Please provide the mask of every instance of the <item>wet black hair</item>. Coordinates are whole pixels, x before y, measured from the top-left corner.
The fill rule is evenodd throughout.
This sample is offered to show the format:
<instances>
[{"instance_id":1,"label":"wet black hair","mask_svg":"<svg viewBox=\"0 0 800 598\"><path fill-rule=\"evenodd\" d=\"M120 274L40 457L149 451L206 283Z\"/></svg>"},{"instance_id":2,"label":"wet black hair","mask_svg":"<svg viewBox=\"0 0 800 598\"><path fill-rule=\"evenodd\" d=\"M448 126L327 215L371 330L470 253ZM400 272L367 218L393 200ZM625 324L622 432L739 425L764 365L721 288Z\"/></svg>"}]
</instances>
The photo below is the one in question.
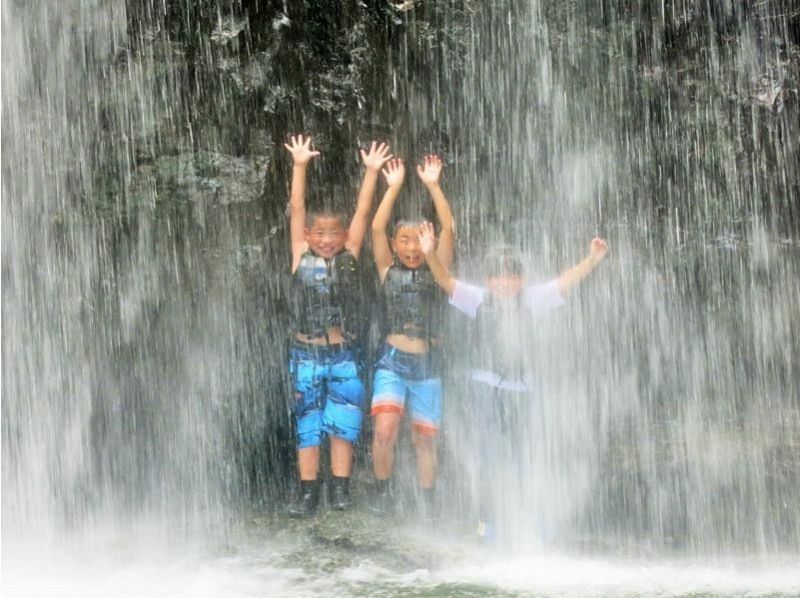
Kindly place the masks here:
<instances>
[{"instance_id":1,"label":"wet black hair","mask_svg":"<svg viewBox=\"0 0 800 598\"><path fill-rule=\"evenodd\" d=\"M484 262L484 275L486 278L504 275L516 277L522 277L524 273L523 262L522 256L520 252L508 246L500 246L492 249L487 253Z\"/></svg>"},{"instance_id":2,"label":"wet black hair","mask_svg":"<svg viewBox=\"0 0 800 598\"><path fill-rule=\"evenodd\" d=\"M349 223L346 214L339 210L325 208L316 209L307 211L305 217L305 222L304 226L309 229L310 229L318 218L336 218L341 224L343 228L348 228Z\"/></svg>"},{"instance_id":3,"label":"wet black hair","mask_svg":"<svg viewBox=\"0 0 800 598\"><path fill-rule=\"evenodd\" d=\"M396 221L392 228L391 238L394 239L396 235L400 228L408 227L417 230L423 223L425 219L419 218L404 218Z\"/></svg>"}]
</instances>

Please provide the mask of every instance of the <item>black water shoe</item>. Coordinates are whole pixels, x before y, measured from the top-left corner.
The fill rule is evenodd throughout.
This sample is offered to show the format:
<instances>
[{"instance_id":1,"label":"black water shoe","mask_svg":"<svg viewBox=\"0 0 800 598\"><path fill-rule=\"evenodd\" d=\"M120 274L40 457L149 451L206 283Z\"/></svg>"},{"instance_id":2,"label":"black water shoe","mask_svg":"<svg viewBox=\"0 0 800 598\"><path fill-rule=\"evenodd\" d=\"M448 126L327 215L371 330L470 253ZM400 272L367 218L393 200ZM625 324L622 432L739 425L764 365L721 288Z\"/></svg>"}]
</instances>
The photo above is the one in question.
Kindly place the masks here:
<instances>
[{"instance_id":1,"label":"black water shoe","mask_svg":"<svg viewBox=\"0 0 800 598\"><path fill-rule=\"evenodd\" d=\"M396 498L390 484L390 480L378 480L376 484L370 504L370 510L377 515L390 515L394 513L396 509Z\"/></svg>"},{"instance_id":2,"label":"black water shoe","mask_svg":"<svg viewBox=\"0 0 800 598\"><path fill-rule=\"evenodd\" d=\"M343 511L347 509L352 505L349 492L349 478L343 477L333 476L331 488L330 501L331 508L338 511Z\"/></svg>"},{"instance_id":3,"label":"black water shoe","mask_svg":"<svg viewBox=\"0 0 800 598\"><path fill-rule=\"evenodd\" d=\"M319 499L319 483L316 479L312 481L301 481L300 490L298 495L294 501L287 507L288 514L292 517L308 517L313 516L316 512Z\"/></svg>"}]
</instances>

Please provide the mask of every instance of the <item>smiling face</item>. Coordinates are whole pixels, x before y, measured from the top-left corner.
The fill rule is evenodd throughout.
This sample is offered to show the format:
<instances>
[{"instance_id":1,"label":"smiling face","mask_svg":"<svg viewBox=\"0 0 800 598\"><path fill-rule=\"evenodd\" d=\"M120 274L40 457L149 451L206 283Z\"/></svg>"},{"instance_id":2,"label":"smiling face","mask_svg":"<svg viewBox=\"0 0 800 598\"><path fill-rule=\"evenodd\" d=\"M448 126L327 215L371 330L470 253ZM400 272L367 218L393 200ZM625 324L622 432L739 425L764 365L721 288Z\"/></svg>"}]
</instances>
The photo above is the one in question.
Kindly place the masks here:
<instances>
[{"instance_id":1,"label":"smiling face","mask_svg":"<svg viewBox=\"0 0 800 598\"><path fill-rule=\"evenodd\" d=\"M341 218L334 216L317 216L313 221L310 226L304 229L305 239L308 244L310 249L318 256L328 259L336 255L343 249L347 239L347 230L342 223Z\"/></svg>"},{"instance_id":2,"label":"smiling face","mask_svg":"<svg viewBox=\"0 0 800 598\"><path fill-rule=\"evenodd\" d=\"M419 241L418 228L413 226L398 226L392 241L392 249L398 260L406 267L410 269L415 269L420 267L424 262L424 256Z\"/></svg>"}]
</instances>

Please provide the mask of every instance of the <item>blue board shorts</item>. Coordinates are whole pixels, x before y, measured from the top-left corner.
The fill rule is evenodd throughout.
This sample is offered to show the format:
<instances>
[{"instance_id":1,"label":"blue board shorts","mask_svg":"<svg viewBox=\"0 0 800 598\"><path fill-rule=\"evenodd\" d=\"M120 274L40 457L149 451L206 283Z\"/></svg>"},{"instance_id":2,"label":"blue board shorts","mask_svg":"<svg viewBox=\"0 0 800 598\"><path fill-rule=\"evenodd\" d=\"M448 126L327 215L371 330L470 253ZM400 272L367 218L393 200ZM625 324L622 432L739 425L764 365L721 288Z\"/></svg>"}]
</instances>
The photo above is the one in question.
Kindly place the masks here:
<instances>
[{"instance_id":1,"label":"blue board shorts","mask_svg":"<svg viewBox=\"0 0 800 598\"><path fill-rule=\"evenodd\" d=\"M442 404L442 384L440 374L440 354L436 350L423 354L406 353L387 344L377 364L373 384L373 395L371 409L371 416L389 412L403 415L407 398L411 414L412 424L418 433L430 436L436 435L441 424Z\"/></svg>"},{"instance_id":2,"label":"blue board shorts","mask_svg":"<svg viewBox=\"0 0 800 598\"><path fill-rule=\"evenodd\" d=\"M315 447L321 444L323 434L328 434L352 443L356 441L361 430L363 417L362 408L365 393L364 386L359 376L360 370L353 349L338 347L320 347L296 343L291 346L289 368L293 384L294 411L299 448Z\"/></svg>"}]
</instances>

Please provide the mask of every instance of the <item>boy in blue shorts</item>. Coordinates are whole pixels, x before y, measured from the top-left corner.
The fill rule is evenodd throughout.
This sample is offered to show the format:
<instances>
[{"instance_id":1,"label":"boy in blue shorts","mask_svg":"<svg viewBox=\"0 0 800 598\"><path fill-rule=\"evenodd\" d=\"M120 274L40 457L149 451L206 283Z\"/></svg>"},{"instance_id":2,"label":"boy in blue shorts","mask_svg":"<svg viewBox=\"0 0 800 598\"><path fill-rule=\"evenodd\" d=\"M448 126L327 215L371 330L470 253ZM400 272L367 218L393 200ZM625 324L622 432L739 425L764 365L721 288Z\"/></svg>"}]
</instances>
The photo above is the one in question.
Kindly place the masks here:
<instances>
[{"instance_id":1,"label":"boy in blue shorts","mask_svg":"<svg viewBox=\"0 0 800 598\"><path fill-rule=\"evenodd\" d=\"M450 304L474 321L473 332L469 341L472 351L469 390L470 411L475 417L474 425L481 471L489 472L507 467L518 476L524 436L513 431L521 431L520 421L534 390L527 349L529 341L535 330L535 318L563 305L566 294L588 276L609 252L606 242L598 237L591 241L588 256L550 283L530 286L525 282L522 257L508 248L500 248L490 253L485 261L485 287L469 285L454 279L437 256L433 226L425 222L420 228L420 245L437 283L449 297ZM483 484L480 490L478 533L484 537L492 533L491 527L498 517L491 484ZM512 488L504 487L501 492L508 493Z\"/></svg>"},{"instance_id":2,"label":"boy in blue shorts","mask_svg":"<svg viewBox=\"0 0 800 598\"><path fill-rule=\"evenodd\" d=\"M417 475L426 511L431 513L437 464L435 439L441 422L442 394L439 347L440 341L440 314L438 309L443 299L421 251L418 235L419 221L400 221L395 225L393 239L389 240L387 230L395 202L403 183L405 169L402 160L391 160L383 172L388 188L374 218L372 227L374 256L381 284L385 307L383 322L385 345L376 367L371 413L374 421L374 436L372 448L373 470L379 487L372 509L381 512L392 511L394 504L390 483L394 462L394 450L407 401L412 421L412 438L416 453ZM453 215L439 183L443 163L438 156L428 155L416 171L431 197L441 228L440 239L435 251L442 266L448 268L453 256L454 230Z\"/></svg>"},{"instance_id":3,"label":"boy in blue shorts","mask_svg":"<svg viewBox=\"0 0 800 598\"><path fill-rule=\"evenodd\" d=\"M324 435L329 437L332 479L331 504L334 509L343 510L349 506L349 486L353 457L353 445L361 430L364 387L360 377L356 354L361 310L358 259L364 238L378 175L384 163L391 158L388 145L372 143L369 152L360 151L366 169L349 229L340 214L329 210L306 213L305 190L307 164L320 153L311 149L311 138L297 135L284 145L294 158L290 203L290 229L292 256L292 282L289 300L293 325L293 334L289 367L293 383L295 420L298 443L299 495L288 508L291 516L307 516L315 513L319 498L319 481L320 446Z\"/></svg>"}]
</instances>

